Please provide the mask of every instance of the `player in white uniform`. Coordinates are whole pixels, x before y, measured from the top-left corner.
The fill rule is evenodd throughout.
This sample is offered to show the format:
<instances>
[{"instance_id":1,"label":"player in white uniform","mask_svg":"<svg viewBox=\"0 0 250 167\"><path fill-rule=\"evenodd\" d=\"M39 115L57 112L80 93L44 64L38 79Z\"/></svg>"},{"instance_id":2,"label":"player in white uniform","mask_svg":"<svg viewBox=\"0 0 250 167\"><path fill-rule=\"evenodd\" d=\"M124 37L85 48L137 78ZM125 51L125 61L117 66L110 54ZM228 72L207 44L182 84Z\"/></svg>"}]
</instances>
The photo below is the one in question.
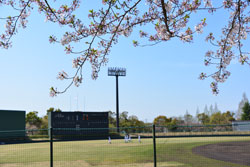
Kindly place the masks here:
<instances>
[{"instance_id":1,"label":"player in white uniform","mask_svg":"<svg viewBox=\"0 0 250 167\"><path fill-rule=\"evenodd\" d=\"M111 138L109 136L108 143L111 144Z\"/></svg>"},{"instance_id":2,"label":"player in white uniform","mask_svg":"<svg viewBox=\"0 0 250 167\"><path fill-rule=\"evenodd\" d=\"M128 141L131 142L131 137L132 136L128 135Z\"/></svg>"}]
</instances>

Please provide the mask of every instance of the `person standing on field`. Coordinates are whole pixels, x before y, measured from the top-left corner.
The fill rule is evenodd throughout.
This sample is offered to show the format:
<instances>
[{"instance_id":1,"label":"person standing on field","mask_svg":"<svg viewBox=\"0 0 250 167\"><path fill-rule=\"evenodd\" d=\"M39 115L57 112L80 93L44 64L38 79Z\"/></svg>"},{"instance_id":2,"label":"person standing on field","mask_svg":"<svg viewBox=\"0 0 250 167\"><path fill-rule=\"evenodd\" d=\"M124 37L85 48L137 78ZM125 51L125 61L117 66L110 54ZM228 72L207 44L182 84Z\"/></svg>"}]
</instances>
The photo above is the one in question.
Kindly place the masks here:
<instances>
[{"instance_id":1,"label":"person standing on field","mask_svg":"<svg viewBox=\"0 0 250 167\"><path fill-rule=\"evenodd\" d=\"M111 138L109 137L108 143L111 144Z\"/></svg>"}]
</instances>

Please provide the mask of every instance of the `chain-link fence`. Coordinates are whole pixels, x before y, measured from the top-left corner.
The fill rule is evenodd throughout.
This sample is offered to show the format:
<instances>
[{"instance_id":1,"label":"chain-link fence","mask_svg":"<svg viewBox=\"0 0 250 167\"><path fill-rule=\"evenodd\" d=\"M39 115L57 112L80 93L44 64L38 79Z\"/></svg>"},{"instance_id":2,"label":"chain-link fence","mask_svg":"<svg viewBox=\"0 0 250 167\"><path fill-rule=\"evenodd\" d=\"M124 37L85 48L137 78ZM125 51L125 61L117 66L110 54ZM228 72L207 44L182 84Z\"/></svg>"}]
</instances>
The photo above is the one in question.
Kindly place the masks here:
<instances>
[{"instance_id":1,"label":"chain-link fence","mask_svg":"<svg viewBox=\"0 0 250 167\"><path fill-rule=\"evenodd\" d=\"M8 131L0 132L0 167L24 167L28 166L37 167L44 167L48 166L61 167L88 167L92 166L99 167L123 167L130 166L139 167L143 166L148 167L154 166L165 167L171 166L196 167L223 167L243 167L250 166L250 132L246 131L234 131L231 125L211 126L158 126L136 127L104 128L82 129L81 128L67 129L34 130L18 131Z\"/></svg>"},{"instance_id":2,"label":"chain-link fence","mask_svg":"<svg viewBox=\"0 0 250 167\"><path fill-rule=\"evenodd\" d=\"M155 126L156 136L156 148L157 166L177 166L200 167L243 167L250 166L250 131L234 131L231 125L223 125L191 126L186 125L184 126Z\"/></svg>"},{"instance_id":3,"label":"chain-link fence","mask_svg":"<svg viewBox=\"0 0 250 167\"><path fill-rule=\"evenodd\" d=\"M48 135L48 131L47 129L45 130L33 130L5 131L0 131L0 167L32 167L36 166L38 167L49 166L50 156L50 148Z\"/></svg>"},{"instance_id":4,"label":"chain-link fence","mask_svg":"<svg viewBox=\"0 0 250 167\"><path fill-rule=\"evenodd\" d=\"M146 127L148 128L140 127L133 127L129 128L119 128L119 134L116 128L112 129L100 129L102 128L94 129L54 129L54 141L53 145L54 151L54 166L60 166L64 167L71 166L79 167L84 166L88 167L89 166L112 167L122 166L120 167L133 166L143 166L149 163L153 164L153 158L152 135L152 127ZM147 129L150 134L142 132ZM143 134L148 134L144 136L148 138L144 138Z\"/></svg>"}]
</instances>

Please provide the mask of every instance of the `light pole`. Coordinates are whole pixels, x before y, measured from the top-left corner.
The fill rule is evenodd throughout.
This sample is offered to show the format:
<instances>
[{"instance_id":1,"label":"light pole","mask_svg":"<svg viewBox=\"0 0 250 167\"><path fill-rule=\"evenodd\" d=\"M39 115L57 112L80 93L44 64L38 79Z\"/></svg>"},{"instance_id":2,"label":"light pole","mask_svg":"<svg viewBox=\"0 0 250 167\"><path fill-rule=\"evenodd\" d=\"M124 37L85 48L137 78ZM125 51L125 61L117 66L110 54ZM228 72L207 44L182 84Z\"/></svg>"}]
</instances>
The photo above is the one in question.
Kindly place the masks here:
<instances>
[{"instance_id":1,"label":"light pole","mask_svg":"<svg viewBox=\"0 0 250 167\"><path fill-rule=\"evenodd\" d=\"M118 134L120 132L119 127L119 96L118 89L119 91L118 86L118 77L121 76L126 76L126 70L125 68L115 67L112 67L108 68L108 76L115 76L116 78L116 120L117 130Z\"/></svg>"}]
</instances>

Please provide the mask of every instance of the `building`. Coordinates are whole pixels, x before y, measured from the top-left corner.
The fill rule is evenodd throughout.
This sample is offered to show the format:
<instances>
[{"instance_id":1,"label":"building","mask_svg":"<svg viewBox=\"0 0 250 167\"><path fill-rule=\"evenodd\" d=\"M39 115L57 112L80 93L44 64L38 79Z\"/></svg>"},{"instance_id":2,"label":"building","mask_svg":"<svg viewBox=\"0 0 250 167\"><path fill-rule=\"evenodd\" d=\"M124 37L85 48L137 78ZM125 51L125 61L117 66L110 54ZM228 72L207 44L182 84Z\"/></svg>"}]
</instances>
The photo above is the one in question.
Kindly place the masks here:
<instances>
[{"instance_id":1,"label":"building","mask_svg":"<svg viewBox=\"0 0 250 167\"><path fill-rule=\"evenodd\" d=\"M233 131L250 131L250 121L233 121L232 124Z\"/></svg>"}]
</instances>

